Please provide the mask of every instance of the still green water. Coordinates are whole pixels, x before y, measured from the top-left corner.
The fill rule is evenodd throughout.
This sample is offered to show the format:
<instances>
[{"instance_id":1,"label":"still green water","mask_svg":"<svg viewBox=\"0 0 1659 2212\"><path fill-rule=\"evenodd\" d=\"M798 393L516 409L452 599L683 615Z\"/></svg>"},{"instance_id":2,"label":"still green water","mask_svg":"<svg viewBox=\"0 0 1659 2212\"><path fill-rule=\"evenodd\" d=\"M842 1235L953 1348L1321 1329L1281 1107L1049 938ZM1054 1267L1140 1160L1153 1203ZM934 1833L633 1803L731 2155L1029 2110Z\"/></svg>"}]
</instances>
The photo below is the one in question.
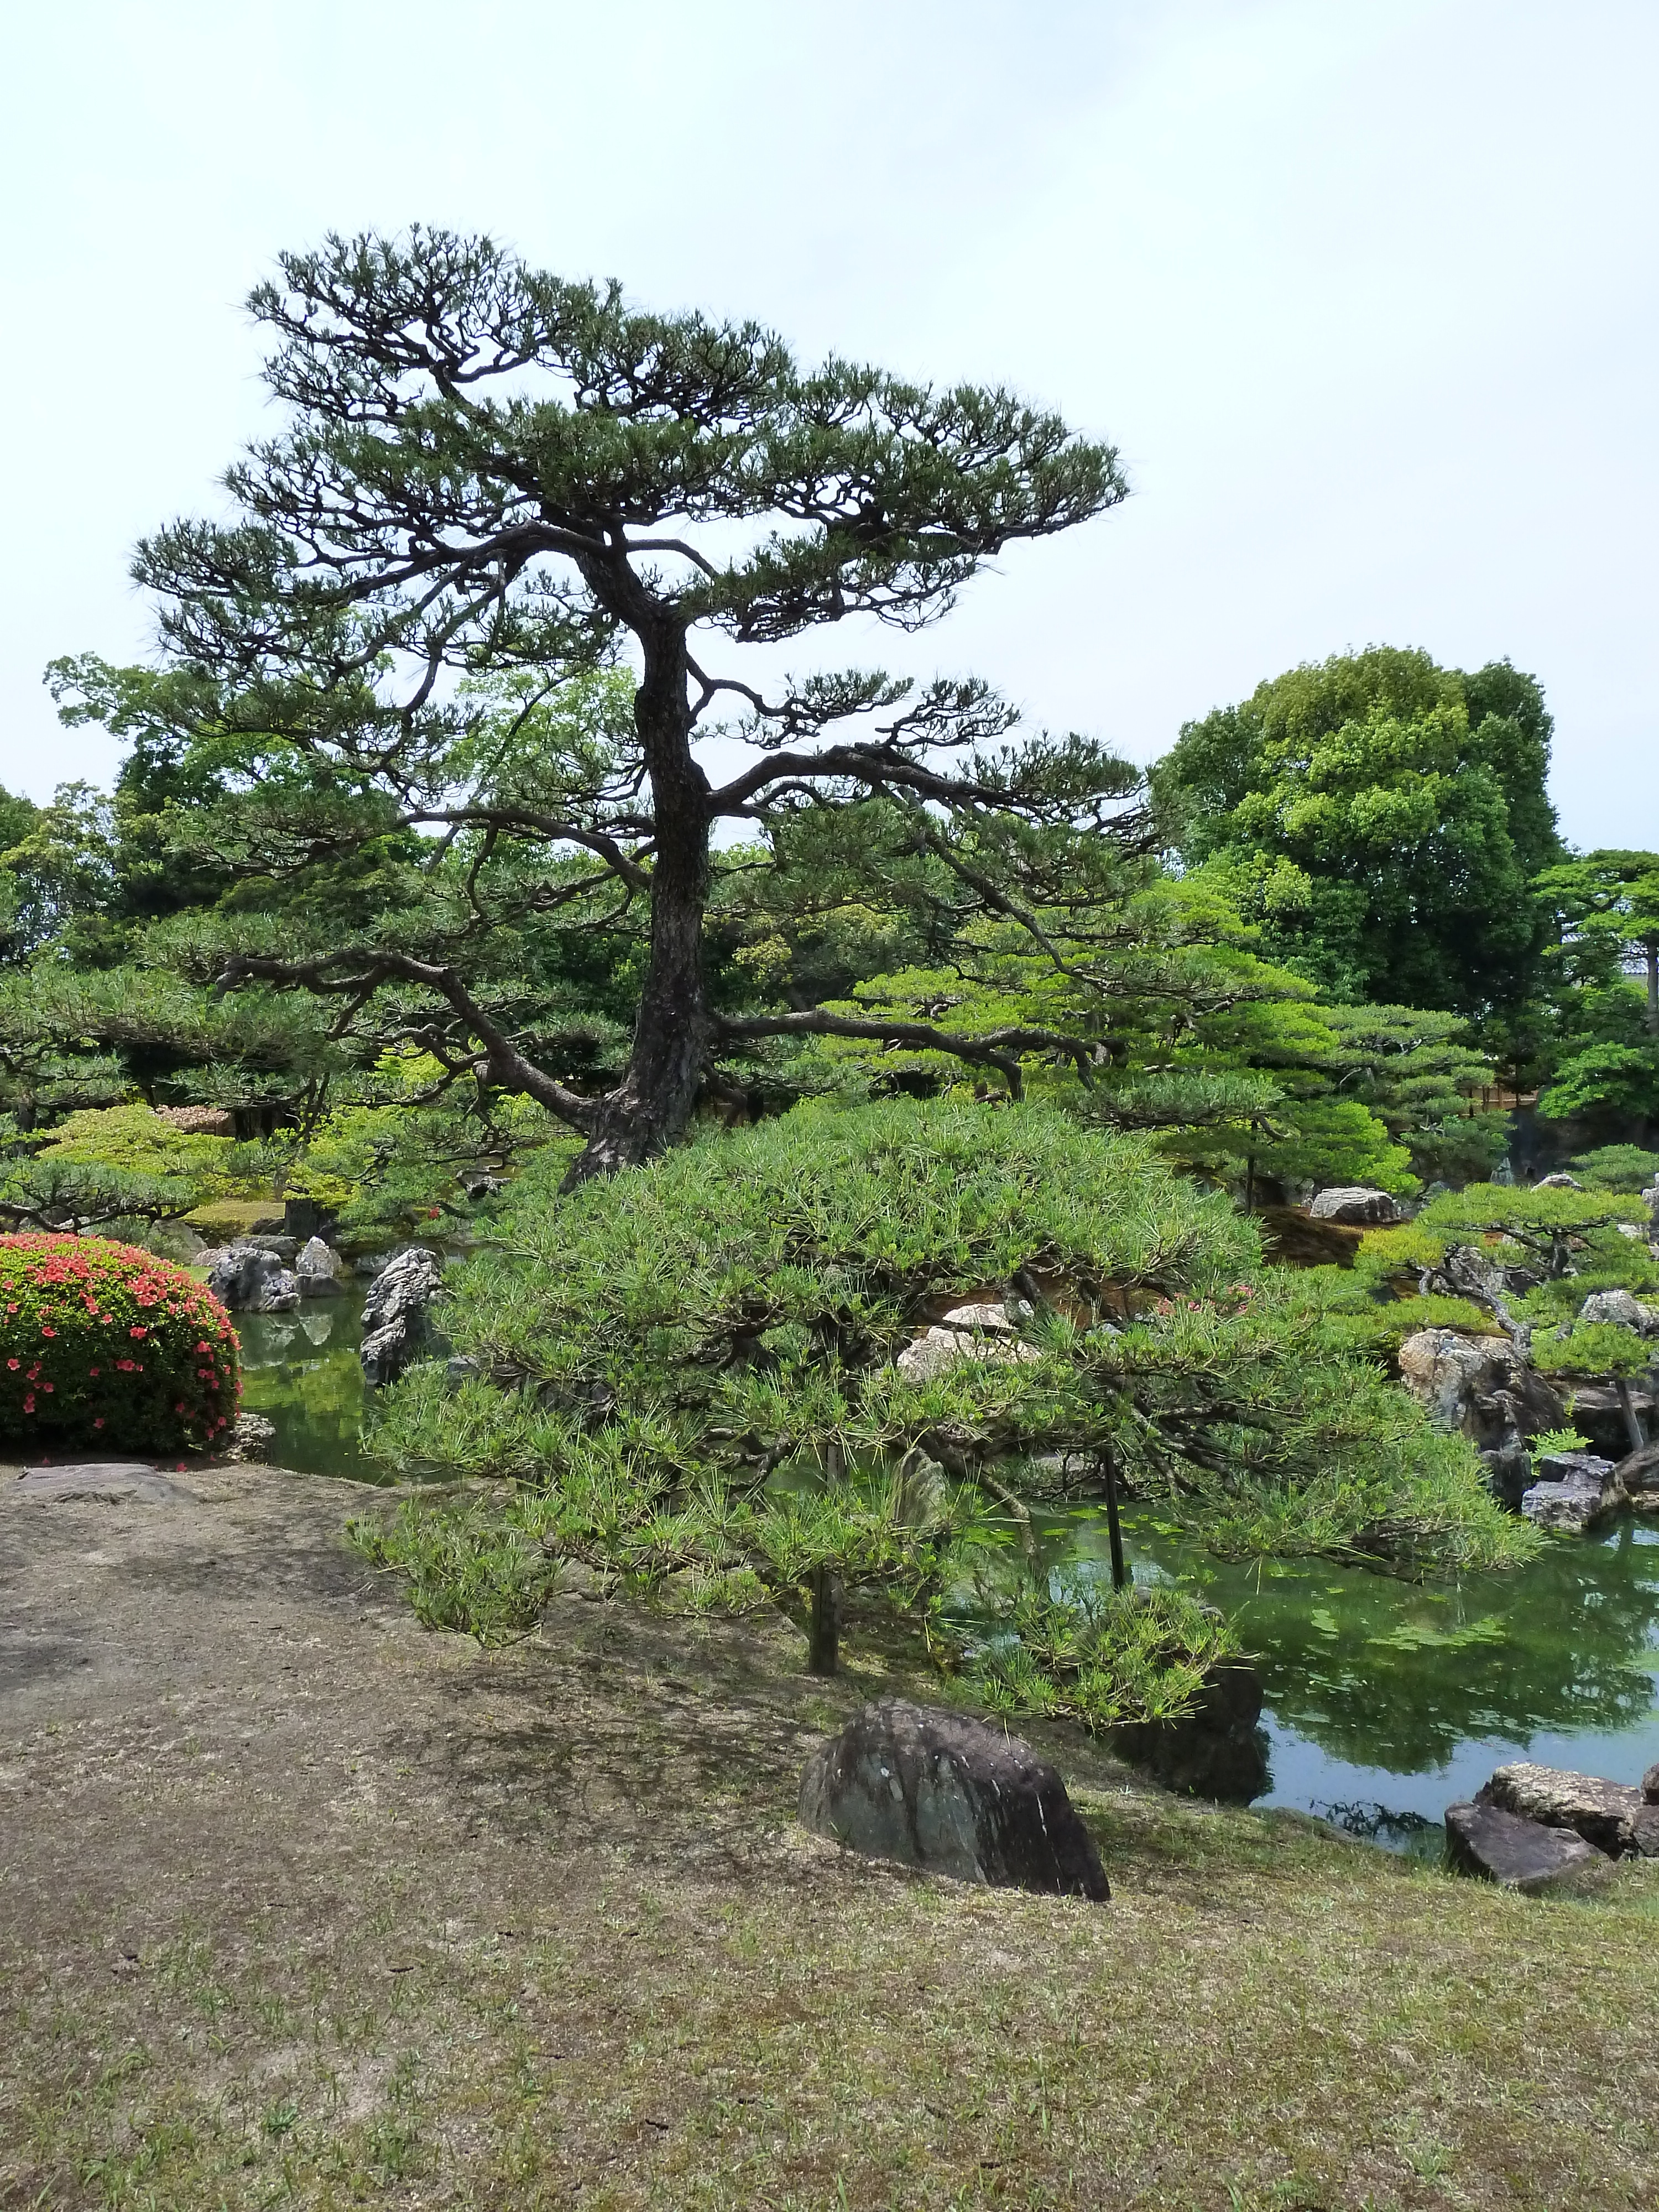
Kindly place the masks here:
<instances>
[{"instance_id":1,"label":"still green water","mask_svg":"<svg viewBox=\"0 0 1659 2212\"><path fill-rule=\"evenodd\" d=\"M1659 1757L1659 1525L1627 1516L1596 1537L1554 1540L1539 1562L1514 1574L1474 1577L1455 1583L1411 1584L1324 1563L1224 1565L1188 1543L1155 1513L1127 1516L1126 1543L1137 1579L1176 1578L1237 1618L1263 1678L1272 1783L1263 1802L1313 1810L1406 1848L1425 1841L1419 1821L1437 1822L1446 1803L1472 1795L1497 1764L1522 1756L1632 1783ZM271 1457L276 1464L368 1482L380 1478L358 1442L366 1401L357 1357L363 1291L355 1285L344 1297L303 1306L296 1315L240 1317L246 1407L276 1424ZM1047 1565L1060 1573L1109 1574L1104 1520L1090 1509L1047 1517L1040 1529Z\"/></svg>"}]
</instances>

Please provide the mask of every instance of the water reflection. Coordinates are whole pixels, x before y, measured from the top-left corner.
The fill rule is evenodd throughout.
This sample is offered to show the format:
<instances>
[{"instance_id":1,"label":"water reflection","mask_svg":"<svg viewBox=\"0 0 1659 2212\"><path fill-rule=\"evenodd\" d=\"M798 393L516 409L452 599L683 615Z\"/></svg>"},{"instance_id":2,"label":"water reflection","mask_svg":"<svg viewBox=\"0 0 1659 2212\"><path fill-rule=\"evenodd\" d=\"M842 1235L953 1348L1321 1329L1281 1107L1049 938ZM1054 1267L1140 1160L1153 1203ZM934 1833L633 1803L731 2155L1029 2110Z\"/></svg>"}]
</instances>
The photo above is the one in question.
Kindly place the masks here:
<instances>
[{"instance_id":1,"label":"water reflection","mask_svg":"<svg viewBox=\"0 0 1659 2212\"><path fill-rule=\"evenodd\" d=\"M1152 1513L1126 1520L1129 1551L1139 1579L1175 1577L1237 1617L1263 1678L1273 1778L1269 1800L1368 1821L1377 1839L1405 1844L1413 1814L1437 1818L1451 1797L1474 1789L1503 1759L1528 1756L1633 1782L1659 1752L1659 1528L1628 1516L1601 1537L1556 1540L1531 1567L1443 1584L1412 1585L1322 1562L1230 1565L1212 1560ZM1106 1534L1100 1516L1082 1511L1049 1517L1042 1527L1044 1564L1062 1571L1106 1574Z\"/></svg>"},{"instance_id":2,"label":"water reflection","mask_svg":"<svg viewBox=\"0 0 1659 2212\"><path fill-rule=\"evenodd\" d=\"M381 1471L362 1451L359 1439L367 1400L357 1353L362 1334L362 1287L355 1285L325 1305L284 1315L240 1315L235 1320L241 1348L245 1409L271 1420L276 1427L270 1454L274 1463L298 1470L370 1481L384 1480Z\"/></svg>"}]
</instances>

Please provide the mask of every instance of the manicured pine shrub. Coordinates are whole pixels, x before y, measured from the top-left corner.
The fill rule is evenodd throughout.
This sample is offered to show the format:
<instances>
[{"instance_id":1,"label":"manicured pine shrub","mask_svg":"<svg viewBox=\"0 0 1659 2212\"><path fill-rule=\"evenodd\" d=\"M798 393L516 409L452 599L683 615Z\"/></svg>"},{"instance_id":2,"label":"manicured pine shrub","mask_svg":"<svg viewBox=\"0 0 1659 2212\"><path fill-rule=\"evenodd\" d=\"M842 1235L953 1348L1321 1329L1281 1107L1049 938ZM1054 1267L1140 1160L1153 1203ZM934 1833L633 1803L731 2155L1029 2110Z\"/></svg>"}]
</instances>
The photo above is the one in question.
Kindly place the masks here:
<instances>
[{"instance_id":1,"label":"manicured pine shrub","mask_svg":"<svg viewBox=\"0 0 1659 2212\"><path fill-rule=\"evenodd\" d=\"M206 1449L224 1440L234 1419L240 1388L237 1340L225 1309L185 1270L131 1245L68 1235L23 1234L0 1237L0 1442L46 1452L69 1446L163 1452Z\"/></svg>"}]
</instances>

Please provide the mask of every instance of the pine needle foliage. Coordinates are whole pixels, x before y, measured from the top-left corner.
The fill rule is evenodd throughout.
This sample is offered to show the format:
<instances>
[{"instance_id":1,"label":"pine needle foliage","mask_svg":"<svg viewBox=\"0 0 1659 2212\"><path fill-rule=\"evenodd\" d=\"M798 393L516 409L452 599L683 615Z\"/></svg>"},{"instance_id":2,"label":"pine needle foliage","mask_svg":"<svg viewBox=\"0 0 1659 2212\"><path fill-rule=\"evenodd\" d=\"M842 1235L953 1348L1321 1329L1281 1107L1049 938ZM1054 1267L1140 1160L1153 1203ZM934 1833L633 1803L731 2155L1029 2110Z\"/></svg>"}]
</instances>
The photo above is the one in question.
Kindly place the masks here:
<instances>
[{"instance_id":1,"label":"pine needle foliage","mask_svg":"<svg viewBox=\"0 0 1659 2212\"><path fill-rule=\"evenodd\" d=\"M556 1163L532 1162L511 1195L500 1244L459 1273L445 1325L475 1373L458 1387L430 1364L389 1392L373 1445L397 1472L498 1486L431 1509L413 1504L378 1555L409 1568L425 1616L490 1636L532 1626L553 1575L569 1561L684 1609L816 1607L828 1578L918 1623L931 1639L982 1546L1006 1540L1037 1456L1058 1451L1115 1466L1133 1489L1166 1498L1222 1550L1320 1552L1414 1569L1504 1563L1528 1543L1486 1498L1469 1447L1430 1430L1419 1407L1350 1349L1340 1322L1290 1276L1262 1272L1252 1225L1163 1166L1143 1139L1091 1130L1044 1105L892 1101L844 1113L808 1105L770 1123L699 1139L626 1176L555 1194ZM932 1373L900 1368L900 1355L963 1303L1000 1302L1019 1334L988 1328Z\"/></svg>"}]
</instances>

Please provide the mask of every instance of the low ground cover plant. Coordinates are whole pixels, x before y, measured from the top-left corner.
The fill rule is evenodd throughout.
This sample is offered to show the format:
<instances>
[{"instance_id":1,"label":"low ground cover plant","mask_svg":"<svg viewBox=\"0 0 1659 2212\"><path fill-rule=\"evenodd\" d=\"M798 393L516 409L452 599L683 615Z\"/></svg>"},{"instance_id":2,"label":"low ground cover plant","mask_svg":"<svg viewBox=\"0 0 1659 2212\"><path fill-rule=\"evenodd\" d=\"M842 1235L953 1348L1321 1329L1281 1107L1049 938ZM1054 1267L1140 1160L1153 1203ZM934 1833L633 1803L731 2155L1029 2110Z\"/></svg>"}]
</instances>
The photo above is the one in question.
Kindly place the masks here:
<instances>
[{"instance_id":1,"label":"low ground cover plant","mask_svg":"<svg viewBox=\"0 0 1659 2212\"><path fill-rule=\"evenodd\" d=\"M208 1449L222 1441L234 1420L240 1389L237 1340L227 1312L187 1272L131 1245L79 1237L28 1234L0 1237L0 1442L45 1452L68 1445L161 1452Z\"/></svg>"}]
</instances>

